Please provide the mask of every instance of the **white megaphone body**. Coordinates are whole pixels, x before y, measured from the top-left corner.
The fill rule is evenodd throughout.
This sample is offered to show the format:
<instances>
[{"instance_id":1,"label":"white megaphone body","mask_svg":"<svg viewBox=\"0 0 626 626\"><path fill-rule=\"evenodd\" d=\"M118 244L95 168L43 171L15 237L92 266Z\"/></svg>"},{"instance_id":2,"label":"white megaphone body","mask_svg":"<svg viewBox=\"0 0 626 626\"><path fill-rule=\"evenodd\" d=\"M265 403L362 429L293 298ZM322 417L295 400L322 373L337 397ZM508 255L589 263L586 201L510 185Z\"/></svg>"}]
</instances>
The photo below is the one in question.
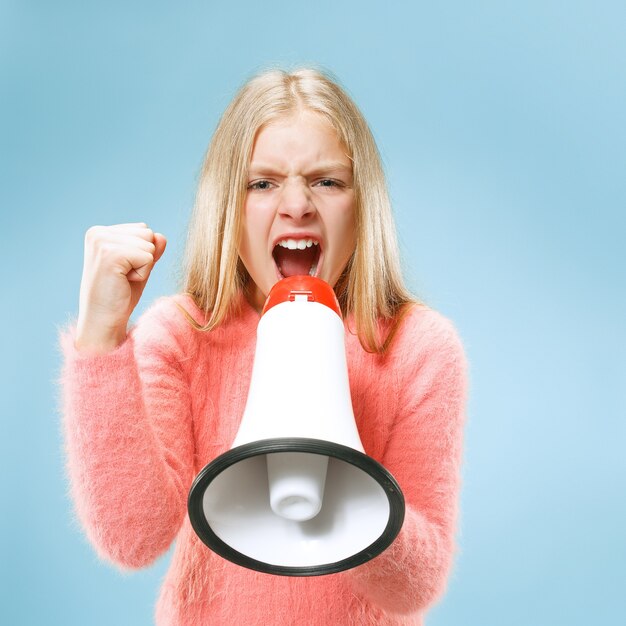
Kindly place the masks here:
<instances>
[{"instance_id":1,"label":"white megaphone body","mask_svg":"<svg viewBox=\"0 0 626 626\"><path fill-rule=\"evenodd\" d=\"M344 341L344 327L339 306L332 288L322 280L308 276L293 276L279 281L270 292L257 328L257 342L247 404L232 448L207 465L194 480L188 499L189 518L196 533L207 546L228 560L261 572L294 576L320 575L341 571L366 562L386 549L399 533L404 517L404 500L397 482L383 466L364 453L352 410Z\"/></svg>"}]
</instances>

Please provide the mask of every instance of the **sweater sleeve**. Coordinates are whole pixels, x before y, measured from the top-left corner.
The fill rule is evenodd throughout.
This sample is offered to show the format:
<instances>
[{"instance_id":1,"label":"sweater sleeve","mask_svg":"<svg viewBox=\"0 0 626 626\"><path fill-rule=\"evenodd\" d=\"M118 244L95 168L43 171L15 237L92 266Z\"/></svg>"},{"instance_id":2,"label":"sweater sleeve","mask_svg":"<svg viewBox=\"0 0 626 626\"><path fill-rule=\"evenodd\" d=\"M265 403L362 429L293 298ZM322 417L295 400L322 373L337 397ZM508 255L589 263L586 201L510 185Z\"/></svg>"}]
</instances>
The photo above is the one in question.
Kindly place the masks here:
<instances>
[{"instance_id":1,"label":"sweater sleeve","mask_svg":"<svg viewBox=\"0 0 626 626\"><path fill-rule=\"evenodd\" d=\"M74 330L63 333L61 340L64 362L61 379L63 421L70 488L77 514L99 556L125 568L146 566L168 549L182 522L186 509L186 491L191 479L193 459L193 445L188 386L182 366L185 356L180 339L181 316L172 299L163 299L144 315L123 344L113 351L103 355L87 355L74 349Z\"/></svg>"},{"instance_id":2,"label":"sweater sleeve","mask_svg":"<svg viewBox=\"0 0 626 626\"><path fill-rule=\"evenodd\" d=\"M462 453L462 431L465 414L467 380L464 351L454 328L449 321L433 311L425 310L409 317L399 332L396 358L392 359L392 365L398 374L399 409L385 451L383 463L397 479L405 495L406 513L402 529L390 548L373 560L349 572L355 588L386 611L403 614L423 611L443 593L452 560ZM422 315L422 322L415 324L415 318Z\"/></svg>"}]
</instances>

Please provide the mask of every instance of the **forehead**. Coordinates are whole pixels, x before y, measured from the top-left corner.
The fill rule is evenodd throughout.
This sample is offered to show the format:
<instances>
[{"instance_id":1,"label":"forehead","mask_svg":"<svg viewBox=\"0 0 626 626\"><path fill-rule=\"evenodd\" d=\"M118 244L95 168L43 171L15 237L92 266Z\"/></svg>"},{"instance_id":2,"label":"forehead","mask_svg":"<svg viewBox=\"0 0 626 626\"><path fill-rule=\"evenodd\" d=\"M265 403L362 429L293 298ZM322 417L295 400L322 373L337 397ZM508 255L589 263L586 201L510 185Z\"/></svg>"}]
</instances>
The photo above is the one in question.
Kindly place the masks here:
<instances>
[{"instance_id":1,"label":"forehead","mask_svg":"<svg viewBox=\"0 0 626 626\"><path fill-rule=\"evenodd\" d=\"M254 142L251 163L270 160L283 164L327 160L343 163L351 168L351 161L347 149L340 140L336 131L323 115L309 110L300 110L287 116L278 118L263 126L258 132Z\"/></svg>"}]
</instances>

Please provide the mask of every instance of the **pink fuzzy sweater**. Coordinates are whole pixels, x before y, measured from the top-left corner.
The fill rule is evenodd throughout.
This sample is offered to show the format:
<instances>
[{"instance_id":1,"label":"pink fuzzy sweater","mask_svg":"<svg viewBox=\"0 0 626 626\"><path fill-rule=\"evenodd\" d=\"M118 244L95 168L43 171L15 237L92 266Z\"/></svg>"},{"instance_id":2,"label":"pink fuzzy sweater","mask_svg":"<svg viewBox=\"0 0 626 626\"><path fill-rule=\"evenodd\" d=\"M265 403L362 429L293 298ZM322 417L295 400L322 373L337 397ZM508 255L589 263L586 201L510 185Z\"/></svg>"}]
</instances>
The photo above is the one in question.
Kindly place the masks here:
<instances>
[{"instance_id":1,"label":"pink fuzzy sweater","mask_svg":"<svg viewBox=\"0 0 626 626\"><path fill-rule=\"evenodd\" d=\"M99 556L127 569L146 566L166 551L175 538L177 546L156 607L156 624L181 626L220 625L375 625L421 624L425 610L443 593L453 554L466 389L466 365L461 344L451 323L431 309L418 305L405 317L385 357L365 352L347 324L345 338L354 413L366 453L382 463L396 477L408 504L403 528L392 546L373 560L346 572L310 578L292 578L258 573L229 563L209 550L195 535L187 518L186 499L194 477L204 465L230 448L243 412L250 379L259 315L242 299L242 312L209 334L194 330L175 303L183 305L199 322L203 316L188 297L180 296L160 299L143 315L124 343L111 353L97 356L76 352L71 331L61 337L65 358L62 377L64 422L69 476L77 513ZM294 367L293 359L286 358L285 367Z\"/></svg>"}]
</instances>

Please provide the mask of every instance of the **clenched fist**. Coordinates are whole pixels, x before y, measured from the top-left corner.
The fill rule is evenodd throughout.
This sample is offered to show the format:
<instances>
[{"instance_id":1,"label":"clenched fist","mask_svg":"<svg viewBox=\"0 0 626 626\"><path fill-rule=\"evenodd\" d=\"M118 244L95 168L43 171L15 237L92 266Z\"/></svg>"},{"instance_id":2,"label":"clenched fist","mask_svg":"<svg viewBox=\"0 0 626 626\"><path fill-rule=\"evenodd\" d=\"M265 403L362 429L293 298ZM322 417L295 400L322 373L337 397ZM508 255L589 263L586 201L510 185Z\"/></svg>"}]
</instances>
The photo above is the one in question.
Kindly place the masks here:
<instances>
[{"instance_id":1,"label":"clenched fist","mask_svg":"<svg viewBox=\"0 0 626 626\"><path fill-rule=\"evenodd\" d=\"M87 231L85 238L84 263L80 291L79 312L75 344L78 349L101 353L111 350L123 342L126 337L128 321L140 298L152 269L165 250L166 240L164 236L153 232L144 222L109 226L94 226Z\"/></svg>"}]
</instances>

